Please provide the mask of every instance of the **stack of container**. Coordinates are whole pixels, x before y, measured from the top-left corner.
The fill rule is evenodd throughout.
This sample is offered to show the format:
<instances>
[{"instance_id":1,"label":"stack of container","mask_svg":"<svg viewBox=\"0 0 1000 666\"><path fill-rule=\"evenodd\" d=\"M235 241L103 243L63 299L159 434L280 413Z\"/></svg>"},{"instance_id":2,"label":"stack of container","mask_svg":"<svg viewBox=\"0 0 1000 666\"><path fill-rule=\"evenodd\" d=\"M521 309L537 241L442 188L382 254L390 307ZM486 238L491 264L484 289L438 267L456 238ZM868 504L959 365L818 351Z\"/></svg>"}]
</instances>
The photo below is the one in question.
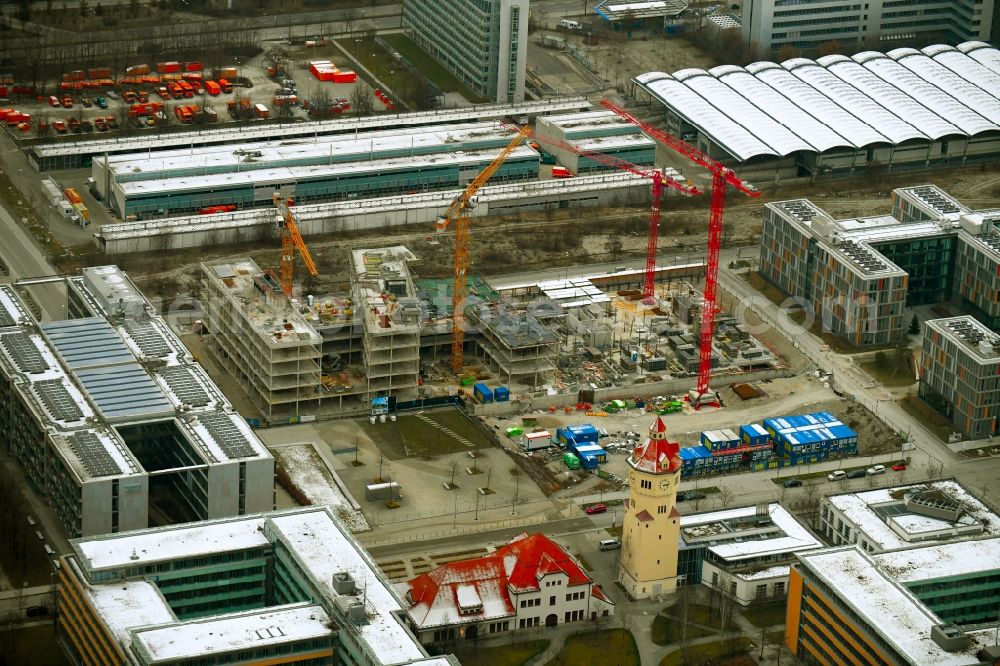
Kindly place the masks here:
<instances>
[{"instance_id":1,"label":"stack of container","mask_svg":"<svg viewBox=\"0 0 1000 666\"><path fill-rule=\"evenodd\" d=\"M829 458L856 455L858 439L856 433L827 411L779 418L764 419L763 426L771 436L774 443L774 454L780 465L794 465L819 462Z\"/></svg>"}]
</instances>

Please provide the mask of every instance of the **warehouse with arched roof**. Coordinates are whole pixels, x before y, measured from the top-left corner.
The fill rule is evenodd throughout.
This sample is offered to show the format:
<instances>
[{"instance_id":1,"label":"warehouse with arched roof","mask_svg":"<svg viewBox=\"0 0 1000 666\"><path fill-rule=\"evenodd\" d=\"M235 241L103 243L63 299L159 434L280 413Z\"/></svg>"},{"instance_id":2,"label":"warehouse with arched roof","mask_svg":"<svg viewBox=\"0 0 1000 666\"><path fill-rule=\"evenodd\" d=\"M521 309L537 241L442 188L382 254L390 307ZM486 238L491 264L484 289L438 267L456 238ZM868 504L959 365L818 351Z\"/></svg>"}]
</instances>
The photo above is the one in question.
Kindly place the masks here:
<instances>
[{"instance_id":1,"label":"warehouse with arched roof","mask_svg":"<svg viewBox=\"0 0 1000 666\"><path fill-rule=\"evenodd\" d=\"M1000 158L1000 51L985 42L966 42L956 47L938 44L919 50L901 47L884 54L867 50L851 57L832 55L815 59L795 58L781 62L756 62L744 67L725 65L708 70L684 69L671 74L653 71L636 76L630 84L633 96L663 114L653 122L728 165L739 168L741 175L750 179L773 180L801 177L848 177L852 175L980 164Z\"/></svg>"}]
</instances>

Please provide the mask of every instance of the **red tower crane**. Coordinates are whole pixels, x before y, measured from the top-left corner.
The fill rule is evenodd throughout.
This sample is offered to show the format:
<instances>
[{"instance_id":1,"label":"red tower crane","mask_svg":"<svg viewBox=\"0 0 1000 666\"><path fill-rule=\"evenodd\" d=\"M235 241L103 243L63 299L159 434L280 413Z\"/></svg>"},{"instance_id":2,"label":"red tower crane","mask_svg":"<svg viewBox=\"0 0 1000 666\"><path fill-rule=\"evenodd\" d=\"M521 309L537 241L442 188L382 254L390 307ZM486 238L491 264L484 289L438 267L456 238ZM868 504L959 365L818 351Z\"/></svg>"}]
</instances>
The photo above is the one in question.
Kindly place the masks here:
<instances>
[{"instance_id":1,"label":"red tower crane","mask_svg":"<svg viewBox=\"0 0 1000 666\"><path fill-rule=\"evenodd\" d=\"M717 306L717 285L726 184L751 197L757 197L761 194L754 186L738 177L733 170L683 141L641 120L626 110L604 99L602 105L643 130L647 134L712 173L712 186L706 262L706 282L701 317L700 342L696 406L709 391L711 367L712 344Z\"/></svg>"},{"instance_id":2,"label":"red tower crane","mask_svg":"<svg viewBox=\"0 0 1000 666\"><path fill-rule=\"evenodd\" d=\"M664 185L690 195L703 194L699 188L665 177L663 170L650 167L639 166L613 156L586 149L582 149L567 142L542 136L532 133L533 138L538 142L563 149L601 164L608 167L614 168L648 178L652 181L652 198L650 211L643 293L643 302L652 303L654 295L654 284L661 202Z\"/></svg>"}]
</instances>

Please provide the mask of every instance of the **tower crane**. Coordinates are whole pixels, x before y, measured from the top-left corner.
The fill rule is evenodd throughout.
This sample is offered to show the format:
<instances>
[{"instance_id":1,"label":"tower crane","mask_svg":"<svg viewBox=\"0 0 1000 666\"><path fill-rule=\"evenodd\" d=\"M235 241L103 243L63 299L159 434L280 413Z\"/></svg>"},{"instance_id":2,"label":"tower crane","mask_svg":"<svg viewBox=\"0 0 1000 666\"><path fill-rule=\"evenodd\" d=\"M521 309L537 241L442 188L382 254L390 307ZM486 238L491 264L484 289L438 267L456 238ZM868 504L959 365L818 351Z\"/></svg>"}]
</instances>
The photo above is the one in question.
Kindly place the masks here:
<instances>
[{"instance_id":1,"label":"tower crane","mask_svg":"<svg viewBox=\"0 0 1000 666\"><path fill-rule=\"evenodd\" d=\"M288 201L278 193L274 193L273 202L280 214L281 220L279 227L281 246L280 271L279 276L282 290L286 296L291 297L294 275L294 256L296 247L310 275L315 278L318 274L318 270L300 233Z\"/></svg>"},{"instance_id":2,"label":"tower crane","mask_svg":"<svg viewBox=\"0 0 1000 666\"><path fill-rule=\"evenodd\" d=\"M602 105L636 126L655 139L712 173L712 184L706 265L706 283L700 323L700 339L698 377L696 395L692 396L692 401L697 407L709 392L712 346L717 305L717 285L726 185L731 186L751 197L760 197L760 191L751 184L738 177L733 170L683 141L641 120L626 110L604 98Z\"/></svg>"},{"instance_id":3,"label":"tower crane","mask_svg":"<svg viewBox=\"0 0 1000 666\"><path fill-rule=\"evenodd\" d=\"M650 167L639 166L613 156L586 149L582 149L567 142L533 134L535 141L565 150L607 166L648 178L652 181L652 197L650 211L643 293L643 302L649 304L653 303L656 260L660 219L660 209L664 185L690 195L703 194L699 188L665 177L663 170Z\"/></svg>"},{"instance_id":4,"label":"tower crane","mask_svg":"<svg viewBox=\"0 0 1000 666\"><path fill-rule=\"evenodd\" d=\"M451 222L455 222L455 240L451 364L453 372L460 373L464 364L464 309L466 294L466 281L469 264L468 246L469 242L470 226L468 211L476 205L476 193L494 174L531 131L524 126L492 162L453 200L443 215L437 221L437 231L443 232Z\"/></svg>"}]
</instances>

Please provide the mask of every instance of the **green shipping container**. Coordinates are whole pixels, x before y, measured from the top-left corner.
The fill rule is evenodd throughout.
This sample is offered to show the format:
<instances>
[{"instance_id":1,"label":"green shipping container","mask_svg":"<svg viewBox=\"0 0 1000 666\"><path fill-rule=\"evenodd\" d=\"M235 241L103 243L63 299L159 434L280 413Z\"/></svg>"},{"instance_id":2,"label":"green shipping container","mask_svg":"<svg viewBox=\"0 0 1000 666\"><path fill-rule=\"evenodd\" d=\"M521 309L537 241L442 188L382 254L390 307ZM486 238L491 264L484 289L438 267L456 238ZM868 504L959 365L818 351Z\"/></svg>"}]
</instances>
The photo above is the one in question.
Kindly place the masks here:
<instances>
[{"instance_id":1,"label":"green shipping container","mask_svg":"<svg viewBox=\"0 0 1000 666\"><path fill-rule=\"evenodd\" d=\"M575 470L580 468L580 461L578 457L572 453L565 453L563 459L567 467L571 470Z\"/></svg>"},{"instance_id":2,"label":"green shipping container","mask_svg":"<svg viewBox=\"0 0 1000 666\"><path fill-rule=\"evenodd\" d=\"M512 426L514 427L507 428L505 432L508 437L511 438L517 437L523 435L523 428L516 426Z\"/></svg>"}]
</instances>

